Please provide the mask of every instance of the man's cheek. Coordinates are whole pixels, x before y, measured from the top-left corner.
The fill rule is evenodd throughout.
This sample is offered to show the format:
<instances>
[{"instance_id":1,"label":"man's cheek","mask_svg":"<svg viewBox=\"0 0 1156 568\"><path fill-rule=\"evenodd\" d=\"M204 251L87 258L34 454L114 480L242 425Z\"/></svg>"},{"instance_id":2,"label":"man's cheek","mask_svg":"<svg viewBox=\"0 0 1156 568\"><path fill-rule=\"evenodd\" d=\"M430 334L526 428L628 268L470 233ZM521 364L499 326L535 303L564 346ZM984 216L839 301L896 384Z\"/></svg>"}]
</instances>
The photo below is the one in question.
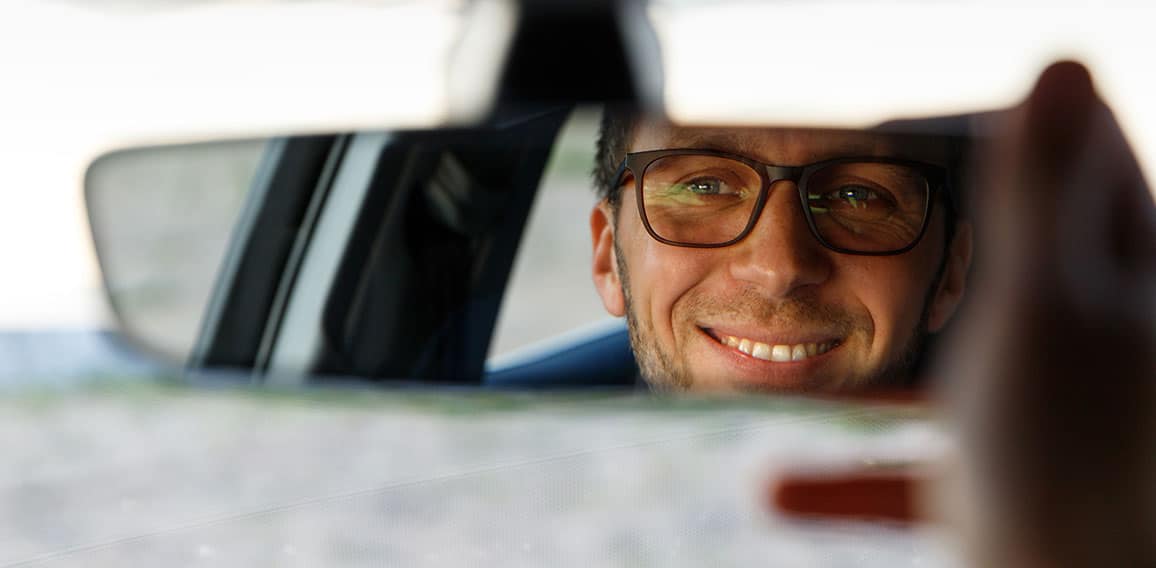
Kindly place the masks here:
<instances>
[{"instance_id":1,"label":"man's cheek","mask_svg":"<svg viewBox=\"0 0 1156 568\"><path fill-rule=\"evenodd\" d=\"M646 275L646 282L645 289L639 290L640 294L645 295L647 307L657 333L667 335L667 331L671 326L673 306L678 296L681 284L678 280L678 272L670 261L654 251L649 251L643 256L640 268Z\"/></svg>"},{"instance_id":2,"label":"man's cheek","mask_svg":"<svg viewBox=\"0 0 1156 568\"><path fill-rule=\"evenodd\" d=\"M904 266L891 268L889 273L895 275L892 279L880 279L881 286L865 290L863 301L867 304L873 326L872 335L872 358L877 362L888 362L901 355L913 335L917 333L931 280L927 275Z\"/></svg>"},{"instance_id":3,"label":"man's cheek","mask_svg":"<svg viewBox=\"0 0 1156 568\"><path fill-rule=\"evenodd\" d=\"M677 249L656 242L639 257L638 269L646 274L646 282L635 287L639 295L645 296L644 302L658 340L667 345L666 349L676 349L682 346L672 344L686 341L689 329L693 324L693 314L687 313L685 306L697 283L701 281L700 268L684 252L697 252L690 249Z\"/></svg>"},{"instance_id":4,"label":"man's cheek","mask_svg":"<svg viewBox=\"0 0 1156 568\"><path fill-rule=\"evenodd\" d=\"M830 282L831 288L827 291L828 297L837 297L839 305L854 318L861 345L860 357L874 361L885 358L893 342L897 320L906 319L905 314L909 282L905 270L884 258L873 259L861 258L844 264L839 271L839 277Z\"/></svg>"}]
</instances>

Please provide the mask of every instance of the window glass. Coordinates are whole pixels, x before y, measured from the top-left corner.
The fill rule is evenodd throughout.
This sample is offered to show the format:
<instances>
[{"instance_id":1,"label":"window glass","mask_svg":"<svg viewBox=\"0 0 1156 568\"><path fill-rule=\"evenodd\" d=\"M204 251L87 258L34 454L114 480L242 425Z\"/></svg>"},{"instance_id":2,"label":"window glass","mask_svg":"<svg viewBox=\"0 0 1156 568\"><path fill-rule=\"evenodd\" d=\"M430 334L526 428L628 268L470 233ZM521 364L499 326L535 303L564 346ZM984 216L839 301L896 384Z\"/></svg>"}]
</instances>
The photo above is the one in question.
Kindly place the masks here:
<instances>
[{"instance_id":1,"label":"window glass","mask_svg":"<svg viewBox=\"0 0 1156 568\"><path fill-rule=\"evenodd\" d=\"M506 354L544 339L609 318L594 289L590 269L592 251L589 227L589 214L596 201L590 174L593 164L600 112L597 107L577 110L561 132L546 170L520 245L490 348L490 357Z\"/></svg>"}]
</instances>

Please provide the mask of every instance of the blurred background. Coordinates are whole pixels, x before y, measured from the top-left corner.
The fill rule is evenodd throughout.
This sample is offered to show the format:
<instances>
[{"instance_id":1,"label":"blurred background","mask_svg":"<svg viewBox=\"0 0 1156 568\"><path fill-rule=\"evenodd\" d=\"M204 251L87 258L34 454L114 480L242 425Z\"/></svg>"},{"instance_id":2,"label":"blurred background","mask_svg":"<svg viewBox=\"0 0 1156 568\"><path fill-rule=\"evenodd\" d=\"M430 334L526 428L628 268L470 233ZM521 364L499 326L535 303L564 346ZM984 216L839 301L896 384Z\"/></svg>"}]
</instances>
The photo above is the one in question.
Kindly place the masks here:
<instances>
[{"instance_id":1,"label":"blurred background","mask_svg":"<svg viewBox=\"0 0 1156 568\"><path fill-rule=\"evenodd\" d=\"M123 368L124 354L105 332L115 325L103 293L85 211L83 177L92 160L117 148L219 139L255 139L278 134L372 128L419 128L469 119L486 106L491 81L516 12L511 2L451 0L392 1L104 2L10 0L0 4L0 255L0 384L73 378ZM1070 57L1089 64L1103 95L1116 111L1151 180L1156 155L1156 81L1147 60L1156 47L1149 28L1156 14L1149 3L1024 2L1011 6L990 2L720 2L671 0L651 2L646 10L660 36L667 112L684 121L859 127L885 120L1007 107L1022 97L1047 62ZM544 196L538 200L509 296L527 300L504 305L493 354L604 318L589 282L586 213L594 201L586 180L597 111L589 110L572 121L550 167ZM158 247L155 260L174 260L173 277L208 290L213 263L176 265L188 256ZM260 141L220 147L217 159L234 161L240 188L260 151ZM239 202L179 205L155 193L140 202L144 222L157 209L234 211ZM190 313L176 313L165 324L176 336L197 326ZM188 154L166 155L172 167L194 168L195 158ZM124 227L123 239L133 239L133 227ZM224 238L228 222L215 229Z\"/></svg>"}]
</instances>

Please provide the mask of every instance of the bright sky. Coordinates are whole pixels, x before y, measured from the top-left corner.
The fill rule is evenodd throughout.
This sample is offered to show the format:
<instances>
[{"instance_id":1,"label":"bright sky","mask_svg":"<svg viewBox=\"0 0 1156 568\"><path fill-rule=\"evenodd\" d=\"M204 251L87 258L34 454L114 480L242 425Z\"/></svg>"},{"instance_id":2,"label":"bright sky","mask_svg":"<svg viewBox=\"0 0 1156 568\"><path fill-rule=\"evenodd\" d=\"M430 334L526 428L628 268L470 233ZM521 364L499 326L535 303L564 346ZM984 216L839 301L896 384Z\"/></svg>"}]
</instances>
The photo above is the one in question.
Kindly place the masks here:
<instances>
[{"instance_id":1,"label":"bright sky","mask_svg":"<svg viewBox=\"0 0 1156 568\"><path fill-rule=\"evenodd\" d=\"M442 122L458 104L484 98L477 86L487 76L477 46L500 44L482 36L457 61L452 81L447 81L462 1L143 4L147 9L14 0L0 5L0 152L0 256L5 276L0 282L0 329L102 325L108 322L83 209L82 178L90 159L114 147L163 141L363 126L413 126ZM1052 60L1070 56L1090 64L1101 92L1115 108L1151 176L1156 159L1156 79L1148 60L1156 50L1151 27L1156 11L1148 5L1075 3L905 2L664 3L651 9L665 51L667 106L678 117L811 124L865 125L898 115L940 114L1006 106L1023 97L1039 70ZM473 35L501 29L501 9L488 8L492 21Z\"/></svg>"},{"instance_id":2,"label":"bright sky","mask_svg":"<svg viewBox=\"0 0 1156 568\"><path fill-rule=\"evenodd\" d=\"M240 4L217 3L102 9L82 3L54 3L31 1L0 4L0 157L0 257L6 277L0 283L0 329L103 325L108 321L82 198L83 171L93 158L116 147L185 139L246 136L277 131L330 130L359 125L428 125L445 119L445 62L454 33L453 2Z\"/></svg>"}]
</instances>

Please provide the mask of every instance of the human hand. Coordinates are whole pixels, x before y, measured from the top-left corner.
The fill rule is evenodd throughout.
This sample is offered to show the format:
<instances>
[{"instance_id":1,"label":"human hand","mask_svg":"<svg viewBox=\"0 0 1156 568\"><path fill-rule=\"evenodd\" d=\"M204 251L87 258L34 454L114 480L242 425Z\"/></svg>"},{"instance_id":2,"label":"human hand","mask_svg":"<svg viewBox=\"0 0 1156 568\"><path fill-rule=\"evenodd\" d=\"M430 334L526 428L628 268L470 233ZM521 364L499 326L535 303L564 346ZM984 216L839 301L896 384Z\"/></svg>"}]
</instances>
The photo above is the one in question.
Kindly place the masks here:
<instances>
[{"instance_id":1,"label":"human hand","mask_svg":"<svg viewBox=\"0 0 1156 568\"><path fill-rule=\"evenodd\" d=\"M1114 116L1095 93L1086 69L1075 63L1059 63L1046 70L1026 102L1001 117L1002 134L976 161L980 173L974 192L978 253L968 313L937 366L942 407L957 428L960 453L955 463L886 473L852 472L839 478L781 478L772 495L778 509L790 513L944 521L959 532L971 563L984 566L1156 566L1156 206Z\"/></svg>"}]
</instances>

